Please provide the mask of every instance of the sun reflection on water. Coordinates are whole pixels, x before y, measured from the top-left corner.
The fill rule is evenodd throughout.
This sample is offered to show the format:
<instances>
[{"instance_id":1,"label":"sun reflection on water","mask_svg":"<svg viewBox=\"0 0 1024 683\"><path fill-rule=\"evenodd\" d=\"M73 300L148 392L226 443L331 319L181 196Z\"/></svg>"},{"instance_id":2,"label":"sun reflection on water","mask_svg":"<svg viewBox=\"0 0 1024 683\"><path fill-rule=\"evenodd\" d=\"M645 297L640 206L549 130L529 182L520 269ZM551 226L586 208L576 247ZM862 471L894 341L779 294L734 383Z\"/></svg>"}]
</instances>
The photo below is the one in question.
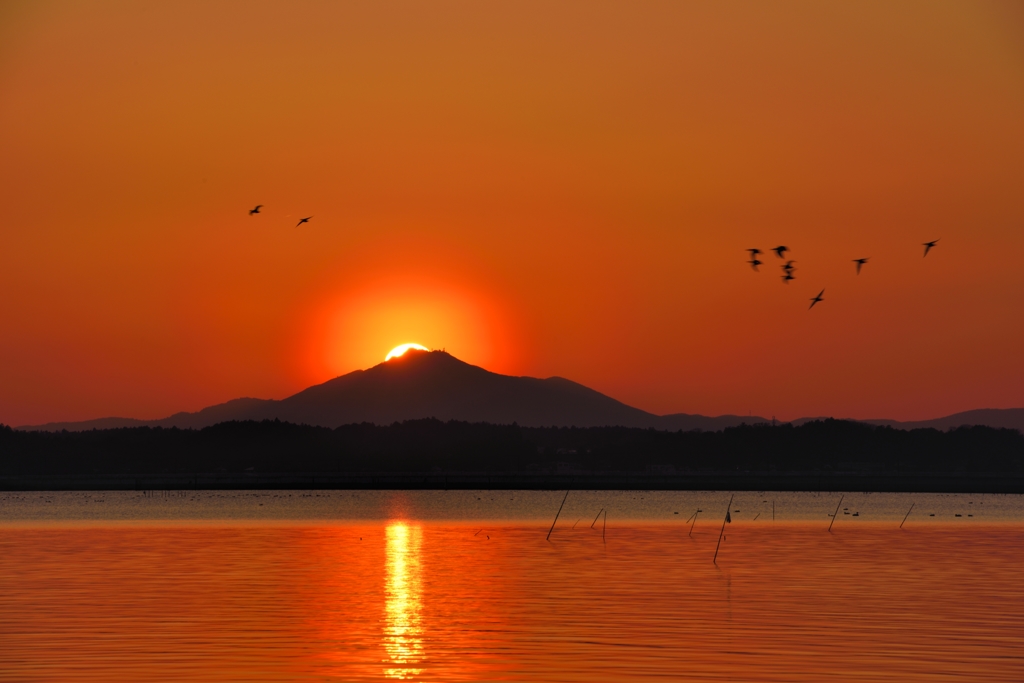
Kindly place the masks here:
<instances>
[{"instance_id":1,"label":"sun reflection on water","mask_svg":"<svg viewBox=\"0 0 1024 683\"><path fill-rule=\"evenodd\" d=\"M390 678L406 679L421 674L423 668L417 668L423 659L421 616L421 577L420 554L422 531L420 526L409 526L403 523L391 523L386 528L386 570L384 631L383 644L389 658L385 663L384 675Z\"/></svg>"}]
</instances>

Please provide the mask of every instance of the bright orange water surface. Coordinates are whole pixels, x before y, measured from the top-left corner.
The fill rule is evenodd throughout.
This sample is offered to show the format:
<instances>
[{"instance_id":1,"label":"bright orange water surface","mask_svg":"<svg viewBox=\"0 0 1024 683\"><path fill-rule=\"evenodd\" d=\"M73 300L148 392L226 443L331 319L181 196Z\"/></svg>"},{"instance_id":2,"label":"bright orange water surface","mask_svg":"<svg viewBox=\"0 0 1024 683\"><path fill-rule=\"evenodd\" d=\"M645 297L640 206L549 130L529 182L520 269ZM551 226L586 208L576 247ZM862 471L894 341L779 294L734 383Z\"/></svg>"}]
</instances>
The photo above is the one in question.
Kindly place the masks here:
<instances>
[{"instance_id":1,"label":"bright orange water surface","mask_svg":"<svg viewBox=\"0 0 1024 683\"><path fill-rule=\"evenodd\" d=\"M681 516L668 521L609 521L607 536L572 517L545 542L548 524L525 520L461 523L457 521L208 521L65 524L0 524L0 681L278 681L291 680L554 681L714 680L745 681L1024 681L1024 524L1012 522L920 521L899 530L898 521L839 518L831 534L821 521L738 520L727 528L716 567L712 562L722 520L700 522L690 536Z\"/></svg>"}]
</instances>

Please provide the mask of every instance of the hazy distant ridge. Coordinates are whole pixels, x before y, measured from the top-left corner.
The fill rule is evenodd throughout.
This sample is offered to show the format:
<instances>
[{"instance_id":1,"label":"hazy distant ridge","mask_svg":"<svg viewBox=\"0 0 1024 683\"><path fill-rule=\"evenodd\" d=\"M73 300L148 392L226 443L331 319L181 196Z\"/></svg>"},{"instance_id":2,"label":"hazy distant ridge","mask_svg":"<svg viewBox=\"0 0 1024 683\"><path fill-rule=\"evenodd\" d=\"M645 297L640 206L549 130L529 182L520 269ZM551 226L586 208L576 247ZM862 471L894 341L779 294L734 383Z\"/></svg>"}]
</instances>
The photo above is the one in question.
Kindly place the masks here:
<instances>
[{"instance_id":1,"label":"hazy distant ridge","mask_svg":"<svg viewBox=\"0 0 1024 683\"><path fill-rule=\"evenodd\" d=\"M274 419L296 423L330 427L365 422L385 425L406 420L432 417L437 419L528 426L571 426L584 427L615 426L680 430L716 431L737 425L770 422L765 417L727 415L715 417L685 414L655 415L627 405L580 384L558 377L543 379L502 375L463 362L446 353L408 351L405 356L364 370L355 371L307 389L283 400L240 398L192 413L183 412L158 420L114 418L19 427L26 430L71 431L147 426L201 428L226 421ZM889 420L863 420L872 424L883 424L906 429L929 427L943 429L969 424L1024 429L1024 409L986 410L970 411L928 421L902 423ZM812 418L793 421L798 424Z\"/></svg>"},{"instance_id":2,"label":"hazy distant ridge","mask_svg":"<svg viewBox=\"0 0 1024 683\"><path fill-rule=\"evenodd\" d=\"M966 425L980 425L998 428L1006 428L1017 429L1024 432L1024 408L1012 409L978 409L961 412L951 415L930 420L901 422L881 419L860 420L868 424L885 425L906 429L931 428L945 430Z\"/></svg>"}]
</instances>

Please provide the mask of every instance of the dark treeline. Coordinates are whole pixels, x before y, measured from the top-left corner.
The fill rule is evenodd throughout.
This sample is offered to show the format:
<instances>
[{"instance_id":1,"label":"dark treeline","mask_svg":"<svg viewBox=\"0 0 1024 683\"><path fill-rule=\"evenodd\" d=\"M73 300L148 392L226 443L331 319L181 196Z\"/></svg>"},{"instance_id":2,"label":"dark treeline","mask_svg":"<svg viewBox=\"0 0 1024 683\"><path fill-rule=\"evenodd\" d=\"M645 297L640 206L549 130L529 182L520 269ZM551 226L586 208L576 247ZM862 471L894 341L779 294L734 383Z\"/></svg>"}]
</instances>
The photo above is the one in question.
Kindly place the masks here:
<instances>
[{"instance_id":1,"label":"dark treeline","mask_svg":"<svg viewBox=\"0 0 1024 683\"><path fill-rule=\"evenodd\" d=\"M968 426L945 432L929 429L908 431L839 420L815 421L796 427L787 424L742 426L717 432L674 432L627 428L529 428L424 419L384 426L354 424L332 429L272 421L223 423L197 431L143 427L79 432L23 432L0 426L0 475L169 474L179 473L404 472L585 473L589 472L718 473L742 472L779 474L819 472L830 473L1024 476L1024 435L1015 430Z\"/></svg>"}]
</instances>

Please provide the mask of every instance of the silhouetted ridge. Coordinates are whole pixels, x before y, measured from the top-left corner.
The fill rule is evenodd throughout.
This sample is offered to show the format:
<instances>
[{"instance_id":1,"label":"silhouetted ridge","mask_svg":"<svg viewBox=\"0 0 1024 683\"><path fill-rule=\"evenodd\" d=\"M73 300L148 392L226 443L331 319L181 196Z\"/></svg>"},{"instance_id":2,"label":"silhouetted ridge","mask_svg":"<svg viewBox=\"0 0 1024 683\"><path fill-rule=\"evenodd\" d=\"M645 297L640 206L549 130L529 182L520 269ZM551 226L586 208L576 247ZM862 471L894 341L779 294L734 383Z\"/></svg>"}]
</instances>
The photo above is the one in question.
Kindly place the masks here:
<instances>
[{"instance_id":1,"label":"silhouetted ridge","mask_svg":"<svg viewBox=\"0 0 1024 683\"><path fill-rule=\"evenodd\" d=\"M180 413L158 420L113 418L73 423L57 423L21 429L42 429L46 431L102 429L143 426L156 427L200 428L228 421L275 420L333 428L341 425L366 422L381 425L427 418L496 424L516 424L526 427L597 427L612 426L691 431L695 430L716 431L740 425L771 422L764 417L727 415L716 417L682 414L658 416L627 405L580 384L557 376L544 379L503 375L464 362L443 351L408 350L404 355L364 370L358 370L309 388L282 400L240 398L192 413ZM892 426L957 426L968 424L1024 428L1024 410L1008 411L973 411L960 420L902 424L886 421ZM981 418L999 421L992 425ZM969 418L977 413L977 423Z\"/></svg>"},{"instance_id":2,"label":"silhouetted ridge","mask_svg":"<svg viewBox=\"0 0 1024 683\"><path fill-rule=\"evenodd\" d=\"M76 423L51 423L41 428L48 431L139 426L201 428L225 421L277 419L293 423L327 427L366 422L380 425L425 418L533 426L616 426L667 429L717 429L765 419L727 416L716 418L689 415L657 416L627 405L580 384L558 377L543 379L502 375L464 362L443 351L409 350L403 355L365 370L358 370L308 388L284 400L238 399L193 413L179 413L163 419L147 421L114 418Z\"/></svg>"},{"instance_id":3,"label":"silhouetted ridge","mask_svg":"<svg viewBox=\"0 0 1024 683\"><path fill-rule=\"evenodd\" d=\"M411 419L430 418L499 424L587 426L615 425L628 426L653 426L658 417L631 407L579 384L557 377L542 379L501 375L464 362L443 351L428 352L411 350L400 357L365 370L353 372L305 390L280 402L273 416L285 420L332 427L357 422L384 424Z\"/></svg>"}]
</instances>

